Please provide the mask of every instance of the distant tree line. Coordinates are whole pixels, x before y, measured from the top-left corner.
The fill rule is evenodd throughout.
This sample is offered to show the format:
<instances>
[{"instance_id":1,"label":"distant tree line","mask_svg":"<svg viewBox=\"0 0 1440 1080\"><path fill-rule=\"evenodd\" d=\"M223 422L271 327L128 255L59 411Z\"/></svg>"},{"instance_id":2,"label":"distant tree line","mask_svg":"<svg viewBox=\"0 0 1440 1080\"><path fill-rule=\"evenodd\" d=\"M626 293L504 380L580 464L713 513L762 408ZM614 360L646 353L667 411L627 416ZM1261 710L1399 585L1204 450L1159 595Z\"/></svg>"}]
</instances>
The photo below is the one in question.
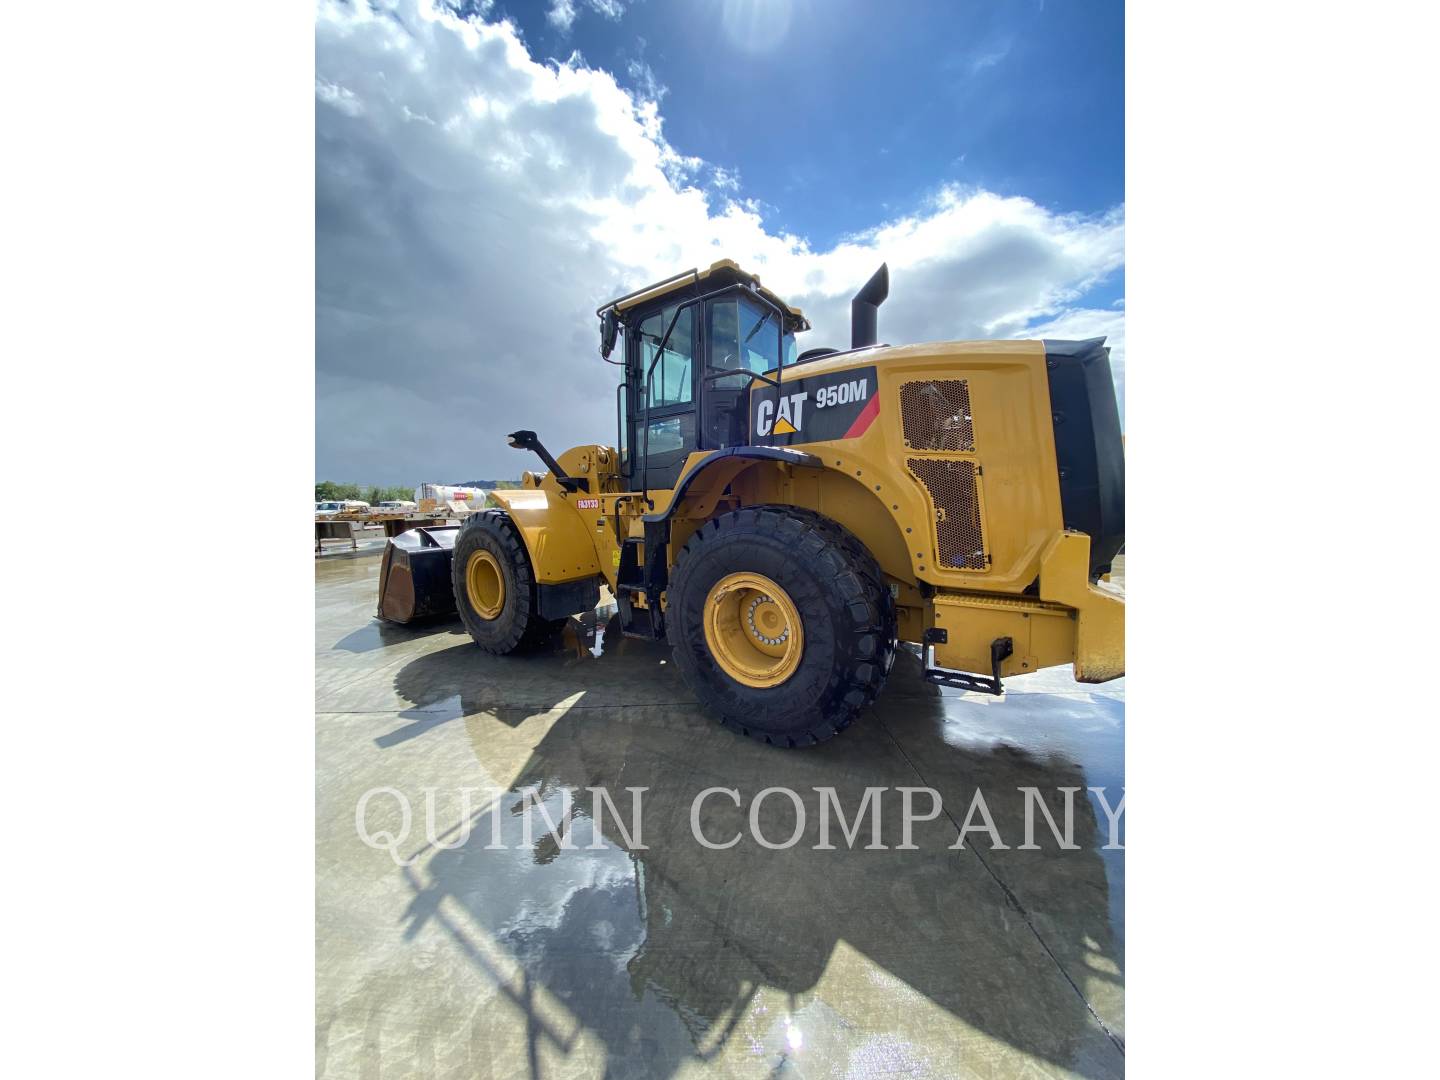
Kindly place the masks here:
<instances>
[{"instance_id":1,"label":"distant tree line","mask_svg":"<svg viewBox=\"0 0 1440 1080\"><path fill-rule=\"evenodd\" d=\"M315 484L315 502L355 500L363 501L373 505L386 501L402 501L414 499L415 486L408 487L398 486L363 486L352 483L338 483L331 481L322 481ZM453 486L478 487L484 489L514 489L520 487L520 482L512 480L470 482Z\"/></svg>"},{"instance_id":2,"label":"distant tree line","mask_svg":"<svg viewBox=\"0 0 1440 1080\"><path fill-rule=\"evenodd\" d=\"M315 484L315 502L357 500L366 502L372 505L385 501L414 500L414 489L400 486L363 486L352 483L338 483L330 481L322 481Z\"/></svg>"},{"instance_id":3,"label":"distant tree line","mask_svg":"<svg viewBox=\"0 0 1440 1080\"><path fill-rule=\"evenodd\" d=\"M518 489L522 486L519 480L507 480L495 479L493 480L483 480L465 481L451 486L478 488L486 490L501 490Z\"/></svg>"}]
</instances>

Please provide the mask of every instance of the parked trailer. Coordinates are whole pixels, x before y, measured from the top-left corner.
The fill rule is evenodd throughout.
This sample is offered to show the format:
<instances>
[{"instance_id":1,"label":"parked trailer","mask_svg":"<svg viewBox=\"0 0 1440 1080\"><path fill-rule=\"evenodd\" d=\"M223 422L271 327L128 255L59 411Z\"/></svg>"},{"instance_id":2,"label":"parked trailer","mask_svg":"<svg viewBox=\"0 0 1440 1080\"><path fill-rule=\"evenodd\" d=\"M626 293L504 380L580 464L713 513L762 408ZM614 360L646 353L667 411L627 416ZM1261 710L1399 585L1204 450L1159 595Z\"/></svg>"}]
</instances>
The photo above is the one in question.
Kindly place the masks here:
<instances>
[{"instance_id":1,"label":"parked trailer","mask_svg":"<svg viewBox=\"0 0 1440 1080\"><path fill-rule=\"evenodd\" d=\"M475 509L483 508L489 492L479 488L426 483L416 487L415 500L418 505L426 500L433 500L435 504L443 504L455 501L467 502Z\"/></svg>"}]
</instances>

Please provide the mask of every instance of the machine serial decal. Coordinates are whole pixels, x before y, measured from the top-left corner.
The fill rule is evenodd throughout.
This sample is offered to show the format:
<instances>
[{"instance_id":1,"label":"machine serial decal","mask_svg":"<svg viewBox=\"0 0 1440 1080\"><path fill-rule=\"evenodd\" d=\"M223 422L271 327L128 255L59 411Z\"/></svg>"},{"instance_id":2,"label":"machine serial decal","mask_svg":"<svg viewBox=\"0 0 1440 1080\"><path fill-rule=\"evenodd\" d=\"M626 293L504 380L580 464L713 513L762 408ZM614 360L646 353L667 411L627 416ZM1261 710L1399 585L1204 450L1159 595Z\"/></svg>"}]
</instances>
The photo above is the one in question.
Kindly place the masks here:
<instances>
[{"instance_id":1,"label":"machine serial decal","mask_svg":"<svg viewBox=\"0 0 1440 1080\"><path fill-rule=\"evenodd\" d=\"M582 498L577 500L575 504L578 509L598 509L600 505L599 499L595 498Z\"/></svg>"},{"instance_id":2,"label":"machine serial decal","mask_svg":"<svg viewBox=\"0 0 1440 1080\"><path fill-rule=\"evenodd\" d=\"M875 366L826 373L793 380L783 379L779 388L762 384L751 392L751 420L752 442L757 445L784 446L794 444L859 437L868 429L879 412L878 380Z\"/></svg>"}]
</instances>

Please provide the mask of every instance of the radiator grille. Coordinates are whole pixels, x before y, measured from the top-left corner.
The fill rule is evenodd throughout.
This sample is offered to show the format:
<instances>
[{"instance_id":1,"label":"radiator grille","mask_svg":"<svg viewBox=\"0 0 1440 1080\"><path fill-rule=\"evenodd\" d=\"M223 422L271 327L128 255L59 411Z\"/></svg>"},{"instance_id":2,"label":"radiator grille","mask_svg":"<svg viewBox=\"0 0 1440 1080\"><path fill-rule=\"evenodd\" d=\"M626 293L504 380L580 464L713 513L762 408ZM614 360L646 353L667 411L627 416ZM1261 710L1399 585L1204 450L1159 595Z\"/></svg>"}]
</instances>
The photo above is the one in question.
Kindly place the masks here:
<instances>
[{"instance_id":1,"label":"radiator grille","mask_svg":"<svg viewBox=\"0 0 1440 1080\"><path fill-rule=\"evenodd\" d=\"M983 570L987 567L976 478L977 463L971 461L911 457L907 459L907 467L927 488L936 511L936 529L939 563L945 569Z\"/></svg>"},{"instance_id":2,"label":"radiator grille","mask_svg":"<svg viewBox=\"0 0 1440 1080\"><path fill-rule=\"evenodd\" d=\"M952 380L913 381L901 385L900 397L903 432L907 446L913 450L930 451L969 452L975 450L968 381Z\"/></svg>"}]
</instances>

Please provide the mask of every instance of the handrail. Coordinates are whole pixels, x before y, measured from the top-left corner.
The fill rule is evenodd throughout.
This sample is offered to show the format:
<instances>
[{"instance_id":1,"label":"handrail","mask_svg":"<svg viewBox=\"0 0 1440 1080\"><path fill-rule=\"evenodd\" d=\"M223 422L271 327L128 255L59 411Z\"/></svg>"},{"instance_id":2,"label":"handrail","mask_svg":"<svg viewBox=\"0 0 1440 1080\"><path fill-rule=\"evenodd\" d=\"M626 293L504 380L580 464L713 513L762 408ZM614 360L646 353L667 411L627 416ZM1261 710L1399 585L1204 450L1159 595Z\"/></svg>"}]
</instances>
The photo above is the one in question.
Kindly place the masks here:
<instances>
[{"instance_id":1,"label":"handrail","mask_svg":"<svg viewBox=\"0 0 1440 1080\"><path fill-rule=\"evenodd\" d=\"M650 381L655 366L663 356L681 311L690 304L678 305L664 334L646 373L643 389L644 407L644 445L642 471L642 496L651 510L655 504L648 494L648 448L650 428L650 414L651 406Z\"/></svg>"},{"instance_id":2,"label":"handrail","mask_svg":"<svg viewBox=\"0 0 1440 1080\"><path fill-rule=\"evenodd\" d=\"M616 388L617 444L617 454L621 454L625 449L632 449L631 453L625 456L624 467L620 474L628 480L633 473L633 447L627 448L625 442L624 422L621 404L621 396L627 385L627 381L621 381Z\"/></svg>"},{"instance_id":3,"label":"handrail","mask_svg":"<svg viewBox=\"0 0 1440 1080\"><path fill-rule=\"evenodd\" d=\"M699 278L698 267L672 275L672 276L663 280L633 291L601 305L596 311L597 316L601 315L604 311L628 300L656 290L688 276L693 276L698 284Z\"/></svg>"}]
</instances>

